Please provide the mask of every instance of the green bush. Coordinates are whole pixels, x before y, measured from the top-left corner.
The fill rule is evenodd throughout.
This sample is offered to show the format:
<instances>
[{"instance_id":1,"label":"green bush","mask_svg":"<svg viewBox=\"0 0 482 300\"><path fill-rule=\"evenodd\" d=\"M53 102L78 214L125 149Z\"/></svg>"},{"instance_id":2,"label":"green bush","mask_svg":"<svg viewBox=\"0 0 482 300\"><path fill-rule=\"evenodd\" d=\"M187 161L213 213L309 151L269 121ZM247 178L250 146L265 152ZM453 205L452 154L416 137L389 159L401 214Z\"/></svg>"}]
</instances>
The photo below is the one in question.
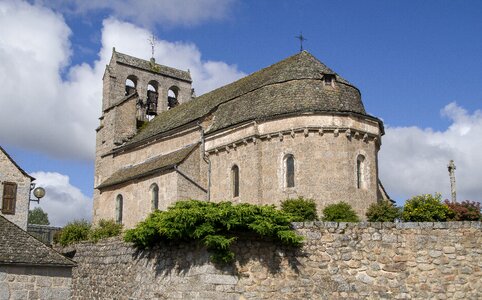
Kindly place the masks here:
<instances>
[{"instance_id":1,"label":"green bush","mask_svg":"<svg viewBox=\"0 0 482 300\"><path fill-rule=\"evenodd\" d=\"M90 233L89 234L89 240L93 241L95 243L99 241L101 239L120 235L122 231L123 225L117 223L116 224L114 220L108 220L100 219L98 225L91 229Z\"/></svg>"},{"instance_id":2,"label":"green bush","mask_svg":"<svg viewBox=\"0 0 482 300\"><path fill-rule=\"evenodd\" d=\"M409 222L433 222L446 221L452 213L448 206L442 203L440 194L436 193L435 195L427 194L412 197L411 199L407 200L403 208L402 217L403 220Z\"/></svg>"},{"instance_id":3,"label":"green bush","mask_svg":"<svg viewBox=\"0 0 482 300\"><path fill-rule=\"evenodd\" d=\"M337 203L326 206L323 210L323 221L342 222L359 222L359 218L356 213L348 203L342 202Z\"/></svg>"},{"instance_id":4,"label":"green bush","mask_svg":"<svg viewBox=\"0 0 482 300\"><path fill-rule=\"evenodd\" d=\"M91 226L90 223L85 220L75 220L75 221L68 223L60 232L58 239L59 245L66 246L79 241L83 241L88 239L89 234Z\"/></svg>"},{"instance_id":5,"label":"green bush","mask_svg":"<svg viewBox=\"0 0 482 300\"><path fill-rule=\"evenodd\" d=\"M452 211L447 220L454 221L475 221L482 220L481 205L479 202L471 201L466 200L461 202L452 202L448 200L443 201L449 208Z\"/></svg>"},{"instance_id":6,"label":"green bush","mask_svg":"<svg viewBox=\"0 0 482 300\"><path fill-rule=\"evenodd\" d=\"M235 256L230 247L240 234L251 232L263 237L268 237L290 246L300 246L303 238L295 233L291 227L291 216L284 212L276 209L274 206L245 204L234 205L229 202L217 203L191 200L177 202L166 211L155 211L145 220L132 229L126 231L125 240L133 243L140 248L150 248L162 240L183 241L197 240L202 242L212 254L211 261L226 263L233 261Z\"/></svg>"},{"instance_id":7,"label":"green bush","mask_svg":"<svg viewBox=\"0 0 482 300\"><path fill-rule=\"evenodd\" d=\"M367 220L371 222L394 222L396 218L400 218L401 214L400 208L395 206L389 201L383 200L383 201L371 204L368 208L366 214Z\"/></svg>"},{"instance_id":8,"label":"green bush","mask_svg":"<svg viewBox=\"0 0 482 300\"><path fill-rule=\"evenodd\" d=\"M281 210L287 213L292 216L291 220L294 222L313 221L317 221L318 219L317 213L316 204L312 199L305 199L302 197L294 199L288 199L281 202Z\"/></svg>"}]
</instances>

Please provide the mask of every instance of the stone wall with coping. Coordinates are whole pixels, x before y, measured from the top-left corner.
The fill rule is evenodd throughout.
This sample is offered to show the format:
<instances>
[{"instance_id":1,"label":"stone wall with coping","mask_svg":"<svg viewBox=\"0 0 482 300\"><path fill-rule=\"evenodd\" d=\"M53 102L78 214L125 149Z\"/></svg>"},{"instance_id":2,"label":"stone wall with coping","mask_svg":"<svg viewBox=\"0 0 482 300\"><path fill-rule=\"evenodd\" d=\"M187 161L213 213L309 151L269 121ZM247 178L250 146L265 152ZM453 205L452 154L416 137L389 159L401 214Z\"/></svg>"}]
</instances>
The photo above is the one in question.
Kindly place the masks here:
<instances>
[{"instance_id":1,"label":"stone wall with coping","mask_svg":"<svg viewBox=\"0 0 482 300\"><path fill-rule=\"evenodd\" d=\"M237 263L219 268L209 262L209 255L204 248L194 243L165 243L151 250L140 251L123 242L120 238L113 238L97 243L81 243L63 251L74 253L73 258L79 265L73 270L72 299L305 299L481 299L482 295L482 222L424 223L347 223L310 222L306 223L293 223L296 230L306 238L302 249L287 248L268 241L244 237L233 247L237 257Z\"/></svg>"},{"instance_id":2,"label":"stone wall with coping","mask_svg":"<svg viewBox=\"0 0 482 300\"><path fill-rule=\"evenodd\" d=\"M46 299L55 300L64 300L70 298L71 278L72 274L71 267L53 267L31 266L7 265L0 265L0 299L5 300L23 299L36 300Z\"/></svg>"}]
</instances>

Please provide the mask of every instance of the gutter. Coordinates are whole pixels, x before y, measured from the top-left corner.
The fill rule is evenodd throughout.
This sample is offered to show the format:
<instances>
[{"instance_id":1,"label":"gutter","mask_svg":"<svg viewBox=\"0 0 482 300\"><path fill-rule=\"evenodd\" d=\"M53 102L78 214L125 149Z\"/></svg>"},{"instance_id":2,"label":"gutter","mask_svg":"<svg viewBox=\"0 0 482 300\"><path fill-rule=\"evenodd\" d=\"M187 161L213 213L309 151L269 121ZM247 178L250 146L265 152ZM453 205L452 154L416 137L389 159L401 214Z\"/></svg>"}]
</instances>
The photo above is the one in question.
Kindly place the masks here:
<instances>
[{"instance_id":1,"label":"gutter","mask_svg":"<svg viewBox=\"0 0 482 300\"><path fill-rule=\"evenodd\" d=\"M208 165L208 179L207 198L208 203L211 199L210 195L211 183L211 162L208 155L206 155L205 146L205 136L203 127L201 126L199 122L197 124L199 127L201 134L201 150L203 159Z\"/></svg>"}]
</instances>

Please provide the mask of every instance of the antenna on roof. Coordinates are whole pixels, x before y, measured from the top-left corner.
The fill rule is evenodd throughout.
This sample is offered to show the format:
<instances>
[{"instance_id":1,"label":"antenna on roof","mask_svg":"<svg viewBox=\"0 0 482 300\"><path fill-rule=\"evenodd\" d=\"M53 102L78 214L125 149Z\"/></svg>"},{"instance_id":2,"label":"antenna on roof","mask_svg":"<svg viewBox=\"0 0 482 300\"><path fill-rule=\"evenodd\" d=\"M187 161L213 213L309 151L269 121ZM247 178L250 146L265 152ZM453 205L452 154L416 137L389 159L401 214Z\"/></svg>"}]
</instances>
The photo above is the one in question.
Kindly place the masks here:
<instances>
[{"instance_id":1,"label":"antenna on roof","mask_svg":"<svg viewBox=\"0 0 482 300\"><path fill-rule=\"evenodd\" d=\"M151 46L151 50L152 54L151 58L154 58L155 42L156 40L154 35L151 35L151 36L148 40Z\"/></svg>"},{"instance_id":2,"label":"antenna on roof","mask_svg":"<svg viewBox=\"0 0 482 300\"><path fill-rule=\"evenodd\" d=\"M301 33L297 36L294 37L297 38L300 42L300 52L304 51L303 50L303 41L304 41L308 40L302 35L302 32L299 32Z\"/></svg>"}]
</instances>

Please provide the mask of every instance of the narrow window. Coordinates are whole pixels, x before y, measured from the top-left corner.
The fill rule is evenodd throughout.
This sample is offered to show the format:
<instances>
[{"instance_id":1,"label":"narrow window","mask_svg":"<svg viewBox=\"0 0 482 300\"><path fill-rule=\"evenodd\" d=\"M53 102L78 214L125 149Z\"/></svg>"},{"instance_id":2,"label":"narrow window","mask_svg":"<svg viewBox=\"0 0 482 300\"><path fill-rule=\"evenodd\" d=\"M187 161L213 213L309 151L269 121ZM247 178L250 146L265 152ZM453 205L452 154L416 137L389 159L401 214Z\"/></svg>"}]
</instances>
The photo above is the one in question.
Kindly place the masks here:
<instances>
[{"instance_id":1,"label":"narrow window","mask_svg":"<svg viewBox=\"0 0 482 300\"><path fill-rule=\"evenodd\" d=\"M123 198L121 194L118 194L116 198L115 217L115 219L116 223L120 224L122 223L123 211Z\"/></svg>"},{"instance_id":2,"label":"narrow window","mask_svg":"<svg viewBox=\"0 0 482 300\"><path fill-rule=\"evenodd\" d=\"M363 180L364 174L364 162L365 158L363 155L359 155L357 158L357 164L356 168L357 174L357 188L360 189L362 188L364 184Z\"/></svg>"},{"instance_id":3,"label":"narrow window","mask_svg":"<svg viewBox=\"0 0 482 300\"><path fill-rule=\"evenodd\" d=\"M233 197L238 197L239 195L239 167L236 165L234 165L231 170L232 176L232 185Z\"/></svg>"},{"instance_id":4,"label":"narrow window","mask_svg":"<svg viewBox=\"0 0 482 300\"><path fill-rule=\"evenodd\" d=\"M157 184L153 183L150 188L151 200L151 207L152 211L154 211L158 209L159 205L159 189Z\"/></svg>"},{"instance_id":5,"label":"narrow window","mask_svg":"<svg viewBox=\"0 0 482 300\"><path fill-rule=\"evenodd\" d=\"M17 188L17 184L12 182L3 182L3 186L2 207L2 213L5 214L15 214L16 198Z\"/></svg>"},{"instance_id":6,"label":"narrow window","mask_svg":"<svg viewBox=\"0 0 482 300\"><path fill-rule=\"evenodd\" d=\"M294 167L295 169L294 162L294 156L290 154L286 157L285 161L286 167L285 165L286 175L286 187L290 188L295 186L294 173Z\"/></svg>"}]
</instances>

